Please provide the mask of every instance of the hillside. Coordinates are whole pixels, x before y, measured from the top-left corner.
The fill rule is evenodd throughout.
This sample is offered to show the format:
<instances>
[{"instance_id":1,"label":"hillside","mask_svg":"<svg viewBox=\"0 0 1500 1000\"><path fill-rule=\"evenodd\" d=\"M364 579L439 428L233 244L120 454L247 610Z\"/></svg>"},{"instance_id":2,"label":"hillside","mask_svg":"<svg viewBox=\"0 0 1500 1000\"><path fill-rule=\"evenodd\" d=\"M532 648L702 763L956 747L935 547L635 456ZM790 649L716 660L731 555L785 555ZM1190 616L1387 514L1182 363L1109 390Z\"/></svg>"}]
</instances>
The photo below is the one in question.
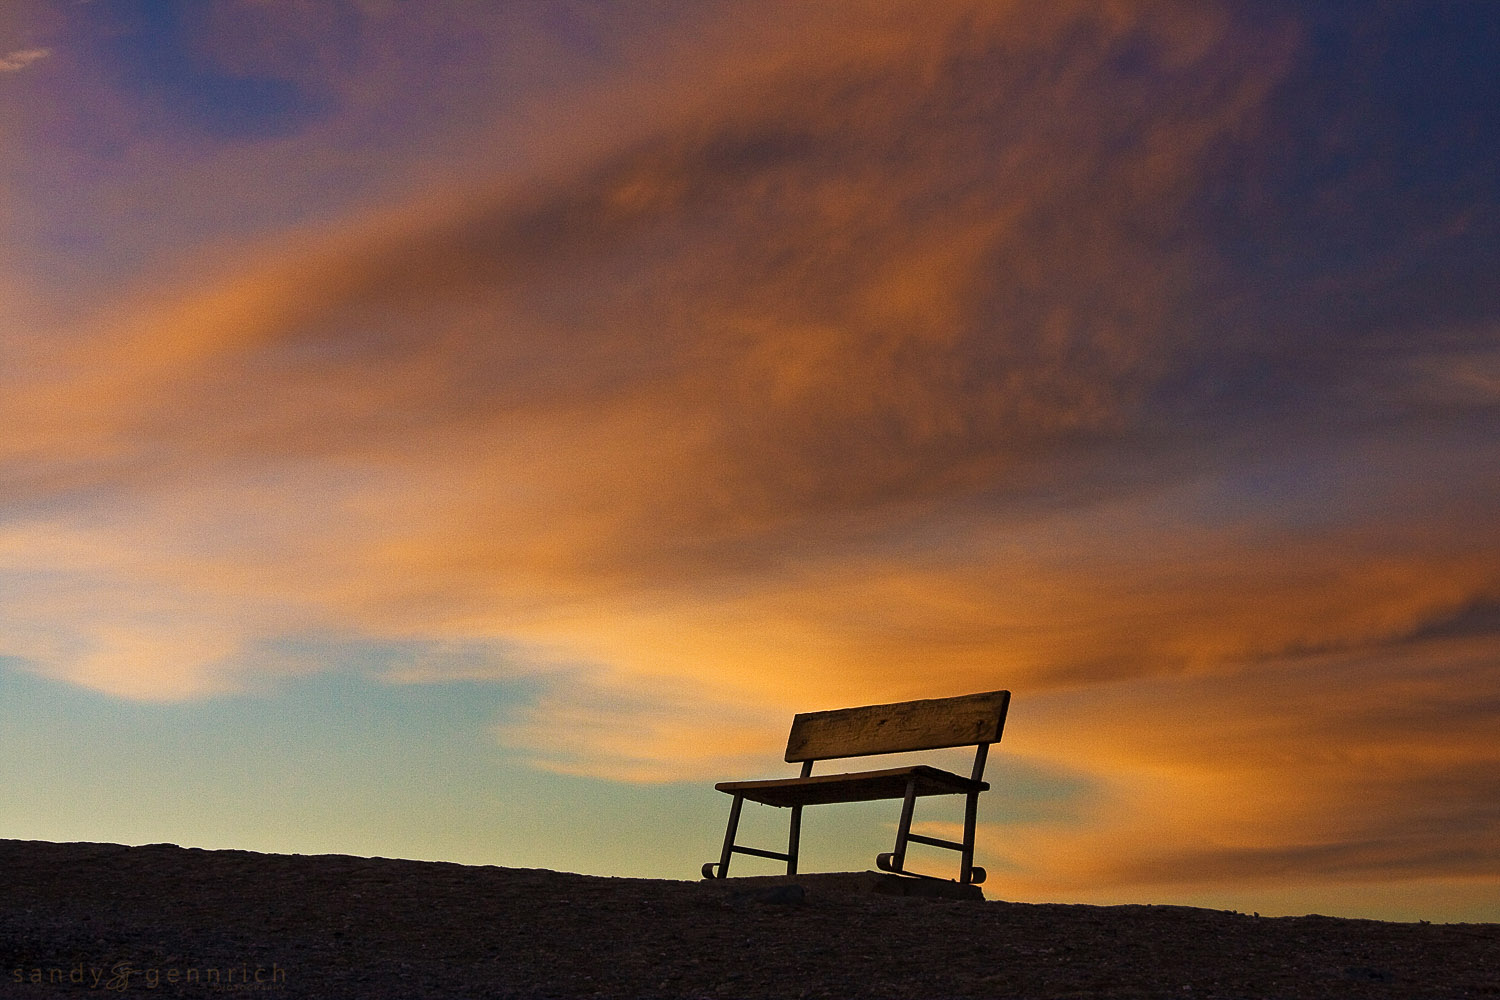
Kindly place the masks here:
<instances>
[{"instance_id":1,"label":"hillside","mask_svg":"<svg viewBox=\"0 0 1500 1000\"><path fill-rule=\"evenodd\" d=\"M146 846L0 841L0 997L50 997L110 989L192 997L227 991L319 998L803 997L1424 998L1500 997L1500 925L1403 924L1321 917L1268 918L1184 907L1039 905L900 897L853 891L808 878L798 887L600 878L556 872L338 856L290 856Z\"/></svg>"}]
</instances>

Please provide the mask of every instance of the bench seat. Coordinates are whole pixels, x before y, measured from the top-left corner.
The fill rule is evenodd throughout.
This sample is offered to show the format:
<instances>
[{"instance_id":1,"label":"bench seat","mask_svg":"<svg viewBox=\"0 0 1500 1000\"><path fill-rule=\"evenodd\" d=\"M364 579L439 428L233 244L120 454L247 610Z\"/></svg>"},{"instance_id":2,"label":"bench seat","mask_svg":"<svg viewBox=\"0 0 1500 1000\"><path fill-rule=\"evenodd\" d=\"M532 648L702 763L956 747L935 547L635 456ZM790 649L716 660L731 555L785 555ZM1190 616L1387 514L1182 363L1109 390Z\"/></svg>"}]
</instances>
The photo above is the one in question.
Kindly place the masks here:
<instances>
[{"instance_id":1,"label":"bench seat","mask_svg":"<svg viewBox=\"0 0 1500 1000\"><path fill-rule=\"evenodd\" d=\"M882 800L903 797L909 779L915 779L916 795L963 794L988 790L989 784L926 765L903 767L850 773L818 775L780 779L721 782L715 786L716 790L743 797L748 800L778 807Z\"/></svg>"}]
</instances>

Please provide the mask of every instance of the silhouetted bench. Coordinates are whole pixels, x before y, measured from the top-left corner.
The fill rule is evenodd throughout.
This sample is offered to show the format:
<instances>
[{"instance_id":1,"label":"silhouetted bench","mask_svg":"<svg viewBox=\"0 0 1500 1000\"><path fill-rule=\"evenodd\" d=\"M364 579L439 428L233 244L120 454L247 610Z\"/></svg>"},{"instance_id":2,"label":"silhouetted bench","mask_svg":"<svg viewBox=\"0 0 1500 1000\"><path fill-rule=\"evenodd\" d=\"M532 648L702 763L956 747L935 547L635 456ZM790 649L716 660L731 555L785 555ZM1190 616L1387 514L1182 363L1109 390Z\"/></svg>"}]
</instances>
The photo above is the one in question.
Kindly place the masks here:
<instances>
[{"instance_id":1,"label":"silhouetted bench","mask_svg":"<svg viewBox=\"0 0 1500 1000\"><path fill-rule=\"evenodd\" d=\"M990 787L982 778L989 745L1001 739L1010 696L1005 690L963 696L800 714L794 717L785 754L787 763L803 763L799 778L721 782L715 788L733 796L720 860L702 865L703 878L726 878L732 854L738 853L785 861L788 875L796 874L802 807L809 805L902 798L903 802L894 851L877 855L876 867L891 873L927 877L904 869L907 844L913 842L957 851L961 853L960 883L983 883L986 870L972 864L978 795ZM977 747L970 777L924 765L816 776L811 773L815 761L970 746ZM791 810L788 850L784 853L740 846L734 840L745 799ZM916 797L949 794L967 795L963 843L910 833Z\"/></svg>"}]
</instances>

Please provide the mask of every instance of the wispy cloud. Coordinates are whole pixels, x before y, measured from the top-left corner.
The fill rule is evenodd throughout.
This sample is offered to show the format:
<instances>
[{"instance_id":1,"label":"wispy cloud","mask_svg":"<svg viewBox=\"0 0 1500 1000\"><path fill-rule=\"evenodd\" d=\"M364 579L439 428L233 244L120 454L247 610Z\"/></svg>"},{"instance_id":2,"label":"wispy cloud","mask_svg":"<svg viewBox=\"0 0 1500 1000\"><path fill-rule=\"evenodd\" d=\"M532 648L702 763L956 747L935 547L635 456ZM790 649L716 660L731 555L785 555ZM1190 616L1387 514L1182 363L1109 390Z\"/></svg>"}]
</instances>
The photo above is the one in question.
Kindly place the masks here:
<instances>
[{"instance_id":1,"label":"wispy cloud","mask_svg":"<svg viewBox=\"0 0 1500 1000\"><path fill-rule=\"evenodd\" d=\"M31 48L12 51L6 55L0 56L0 73L17 72L51 55L51 50L46 48Z\"/></svg>"},{"instance_id":2,"label":"wispy cloud","mask_svg":"<svg viewBox=\"0 0 1500 1000\"><path fill-rule=\"evenodd\" d=\"M993 829L985 840L1002 857L1026 859L1014 876L1042 893L1091 891L1118 895L1125 887L1212 885L1230 877L1244 886L1311 885L1442 878L1493 879L1496 757L1486 736L1500 695L1492 666L1493 642L1467 639L1389 650L1284 658L1215 679L1171 679L1046 696L1039 701L1033 738L1083 741L1110 776L1097 813L1088 822L1061 827ZM1087 844L1104 835L1116 844L1108 854L1093 853ZM1164 823L1183 832L1165 843L1158 834Z\"/></svg>"},{"instance_id":3,"label":"wispy cloud","mask_svg":"<svg viewBox=\"0 0 1500 1000\"><path fill-rule=\"evenodd\" d=\"M908 46L771 78L751 105L732 93L694 119L540 185L505 188L456 207L416 208L355 223L237 266L201 286L148 292L43 355L6 403L14 418L3 482L17 500L125 489L189 510L204 475L235 480L284 463L349 463L361 485L328 483L363 513L326 529L336 538L352 529L407 563L399 575L493 601L497 577L542 594L636 586L691 591L772 568L795 547L816 560L968 504L1007 520L1040 488L1122 489L1109 453L1153 461L1141 430L1150 387L1185 334L1167 315L1192 278L1178 252L1148 236L1164 194L1196 175L1214 138L1233 134L1275 80L1275 62L1233 41L1209 18L1179 53L1181 23L1099 24L1106 47L1074 41L1065 18L1002 59L1018 27L1003 20L985 35L939 25ZM1139 32L1156 47L1164 75L1115 80L1109 60ZM400 527L377 512L396 492L411 495ZM1062 106L1062 124L1039 135L1027 123ZM308 511L306 530L278 525L271 538L307 537L320 515ZM1225 63L1240 66L1232 85L1221 84Z\"/></svg>"}]
</instances>

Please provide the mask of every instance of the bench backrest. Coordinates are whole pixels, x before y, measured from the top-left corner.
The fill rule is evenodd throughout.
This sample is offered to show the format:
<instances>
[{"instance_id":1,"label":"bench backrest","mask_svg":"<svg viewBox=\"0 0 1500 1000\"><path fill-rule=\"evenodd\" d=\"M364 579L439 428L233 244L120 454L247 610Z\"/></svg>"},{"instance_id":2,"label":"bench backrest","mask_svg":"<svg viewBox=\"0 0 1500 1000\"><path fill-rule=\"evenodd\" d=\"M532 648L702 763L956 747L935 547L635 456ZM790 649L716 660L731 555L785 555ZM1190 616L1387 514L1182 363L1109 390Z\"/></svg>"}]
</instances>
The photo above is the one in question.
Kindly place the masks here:
<instances>
[{"instance_id":1,"label":"bench backrest","mask_svg":"<svg viewBox=\"0 0 1500 1000\"><path fill-rule=\"evenodd\" d=\"M932 699L801 714L795 715L784 758L789 763L986 744L1000 740L1011 692L1003 690L950 698Z\"/></svg>"}]
</instances>

